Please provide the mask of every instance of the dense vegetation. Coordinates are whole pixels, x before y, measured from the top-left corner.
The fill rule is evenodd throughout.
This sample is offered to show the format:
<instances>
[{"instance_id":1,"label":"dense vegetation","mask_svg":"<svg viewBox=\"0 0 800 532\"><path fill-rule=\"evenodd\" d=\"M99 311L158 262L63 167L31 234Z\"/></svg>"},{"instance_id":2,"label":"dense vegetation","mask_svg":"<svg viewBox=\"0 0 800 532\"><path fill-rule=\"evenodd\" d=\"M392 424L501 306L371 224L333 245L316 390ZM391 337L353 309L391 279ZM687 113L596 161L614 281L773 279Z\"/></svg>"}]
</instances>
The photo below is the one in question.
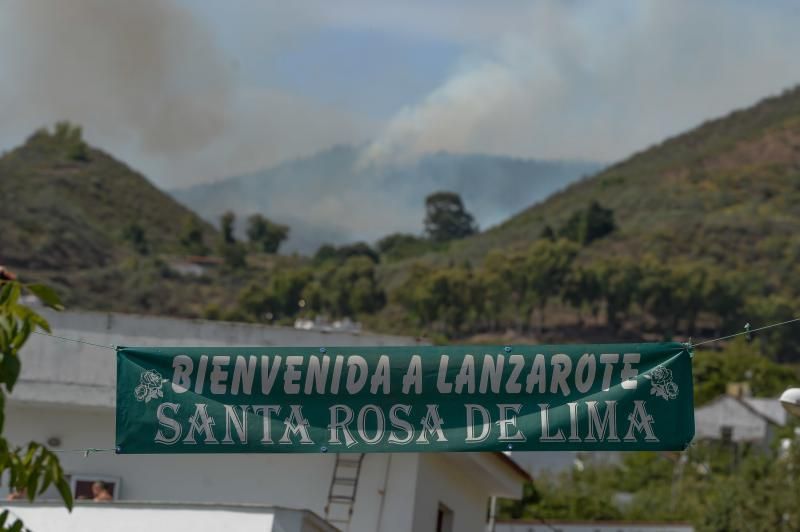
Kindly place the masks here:
<instances>
[{"instance_id":1,"label":"dense vegetation","mask_svg":"<svg viewBox=\"0 0 800 532\"><path fill-rule=\"evenodd\" d=\"M423 234L392 234L371 245L322 246L313 257L276 255L291 229L258 214L238 224L231 213L222 217L219 233L150 185L145 179L103 153L84 145L77 128L62 123L54 132L38 131L25 145L0 158L0 187L12 206L0 222L2 260L32 278L54 283L70 306L285 323L299 317L353 317L375 329L463 341L554 341L706 337L800 315L800 150L800 90L796 89L666 141L571 187L494 228L476 234L472 216L458 195L442 191L427 198ZM784 328L757 335L761 351L780 361L797 361L800 344L798 328ZM186 276L174 262L192 255L212 255L204 276Z\"/></svg>"},{"instance_id":2,"label":"dense vegetation","mask_svg":"<svg viewBox=\"0 0 800 532\"><path fill-rule=\"evenodd\" d=\"M488 339L499 336L546 340L591 340L707 336L742 327L745 321L761 324L798 315L800 239L800 150L800 91L794 90L666 141L571 187L496 227L475 235L471 214L458 196L444 191L428 197L424 235L394 234L372 245L323 246L312 258L275 255L290 229L257 214L242 225L249 242L238 242L232 215L223 217L220 234L123 165L84 144L76 127L61 123L54 132L38 131L25 145L0 158L0 187L12 206L2 221L2 260L59 287L72 306L267 321L319 316L360 318L373 328L452 339ZM800 343L795 329L758 335L768 353L778 360L794 360ZM173 267L175 256L214 255L222 264L199 279L178 274Z\"/></svg>"},{"instance_id":3,"label":"dense vegetation","mask_svg":"<svg viewBox=\"0 0 800 532\"><path fill-rule=\"evenodd\" d=\"M436 341L592 341L708 337L800 316L800 92L799 88L669 140L566 189L495 228L480 233L460 196L446 192L434 193L426 204L425 234L391 234L374 244L322 245L312 257L277 255L291 229L260 214L249 217L238 233L236 216L225 213L217 230L152 186L145 178L82 141L80 128L64 123L35 133L24 145L0 158L0 192L4 211L0 221L0 262L20 269L26 279L47 281L57 287L70 307L289 324L297 317L355 317L374 329L424 335ZM558 477L537 479L523 502L504 505L506 515L540 518L687 519L700 530L797 530L796 491L797 452L773 459L752 450L700 445L677 458L646 454L630 454L621 465L591 466ZM791 364L800 363L800 326L759 332L750 344L740 339L718 352L701 350L694 359L696 403L701 404L723 393L728 382L748 381L755 395L774 396L798 378ZM620 493L633 493L631 501L621 505L615 498ZM201 273L186 273L188 266L202 265Z\"/></svg>"},{"instance_id":4,"label":"dense vegetation","mask_svg":"<svg viewBox=\"0 0 800 532\"><path fill-rule=\"evenodd\" d=\"M796 473L800 463L800 447L795 443L788 449L780 449L780 438L792 438L795 429L791 426L778 428L771 448L765 449L760 444L735 444L731 442L696 442L684 453L639 452L622 454L620 463L597 460L578 460L572 470L557 474L540 474L526 487L522 501L501 501L499 515L504 518L524 518L542 522L553 520L592 520L690 522L697 531L792 531L800 529L800 516L797 512ZM727 385L734 382L747 382L756 397L775 397L798 380L794 370L761 357L744 338L740 337L721 351L697 350L693 364L695 405L700 406L725 393Z\"/></svg>"},{"instance_id":5,"label":"dense vegetation","mask_svg":"<svg viewBox=\"0 0 800 532\"><path fill-rule=\"evenodd\" d=\"M526 488L524 500L502 502L500 516L508 518L527 518L546 523L557 519L601 521L605 520L690 522L698 532L797 531L800 527L800 514L797 510L796 473L800 465L800 448L796 444L783 453L776 450L766 454L756 447L706 443L700 443L681 454L635 453L625 454L620 464L580 465L573 470L559 475L542 475Z\"/></svg>"}]
</instances>

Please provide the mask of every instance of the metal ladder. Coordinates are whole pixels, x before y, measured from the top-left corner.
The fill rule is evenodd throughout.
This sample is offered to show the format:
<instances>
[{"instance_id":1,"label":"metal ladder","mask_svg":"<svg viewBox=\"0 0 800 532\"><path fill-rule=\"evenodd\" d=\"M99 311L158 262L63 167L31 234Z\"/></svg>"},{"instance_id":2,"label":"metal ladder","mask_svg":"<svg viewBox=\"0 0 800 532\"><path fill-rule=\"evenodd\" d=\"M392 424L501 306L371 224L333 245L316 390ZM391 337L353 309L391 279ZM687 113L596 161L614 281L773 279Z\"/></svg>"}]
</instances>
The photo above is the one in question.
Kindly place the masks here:
<instances>
[{"instance_id":1,"label":"metal ladder","mask_svg":"<svg viewBox=\"0 0 800 532\"><path fill-rule=\"evenodd\" d=\"M354 454L337 454L332 479L330 486L327 504L325 508L325 517L327 521L341 528L344 532L348 532L352 516L358 485L361 467L364 457L364 453Z\"/></svg>"}]
</instances>

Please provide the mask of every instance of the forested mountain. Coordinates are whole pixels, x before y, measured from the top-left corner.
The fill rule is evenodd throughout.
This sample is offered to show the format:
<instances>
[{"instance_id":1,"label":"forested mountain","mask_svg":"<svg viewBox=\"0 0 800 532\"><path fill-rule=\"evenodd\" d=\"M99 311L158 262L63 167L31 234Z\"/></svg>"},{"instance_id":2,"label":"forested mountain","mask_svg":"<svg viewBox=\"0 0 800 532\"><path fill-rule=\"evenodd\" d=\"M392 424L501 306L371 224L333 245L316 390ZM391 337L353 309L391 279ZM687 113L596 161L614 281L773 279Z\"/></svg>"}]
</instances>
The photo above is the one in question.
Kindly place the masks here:
<instances>
[{"instance_id":1,"label":"forested mountain","mask_svg":"<svg viewBox=\"0 0 800 532\"><path fill-rule=\"evenodd\" d=\"M143 176L103 151L91 147L82 140L80 127L60 122L52 132L43 129L36 132L22 145L0 157L0 197L2 201L2 215L0 219L0 262L10 267L37 270L56 270L87 269L112 265L143 251L155 254L181 251L182 230L194 227L199 237L210 242L215 238L216 230L188 209L161 191Z\"/></svg>"},{"instance_id":2,"label":"forested mountain","mask_svg":"<svg viewBox=\"0 0 800 532\"><path fill-rule=\"evenodd\" d=\"M565 188L495 227L469 236L474 226L458 232L461 237L394 233L374 244L362 243L323 247L312 257L277 255L226 230L224 237L123 165L84 144L72 126L60 126L54 133L36 132L25 145L0 159L0 185L6 205L2 222L2 261L28 275L55 283L71 306L289 324L297 317L357 318L372 328L460 341L555 341L707 337L741 328L745 321L760 325L800 316L800 90L795 89L676 136ZM459 180L468 192L463 204L452 194L436 196L474 213L470 197L500 198L515 189L493 195L503 182L481 177L481 161L495 169L497 163L436 154L419 165L444 165L427 175L448 177L430 188L440 189ZM289 169L275 174L276 200L307 189L315 178L328 193L357 161L353 150L341 148L329 151L331 174L340 178L320 180L311 161L305 178L295 182ZM800 331L786 327L758 335L766 354L780 361L800 361ZM385 178L386 193L363 208L379 213L358 222L371 229L385 207L408 200L391 183L407 183L415 191L421 184L402 172ZM203 254L219 256L219 268L197 279L178 273L170 257ZM243 190L258 204L262 178L242 178L233 198ZM509 159L507 176L531 167ZM422 228L426 205L420 197L416 225ZM247 223L239 216L231 225L241 232ZM298 216L326 208L323 200ZM463 165L463 170L449 174L440 168ZM458 216L470 225L468 212Z\"/></svg>"},{"instance_id":3,"label":"forested mountain","mask_svg":"<svg viewBox=\"0 0 800 532\"><path fill-rule=\"evenodd\" d=\"M762 323L800 316L800 149L800 89L796 88L667 140L572 185L488 231L450 243L447 247L385 267L383 280L397 291L399 303L417 318L412 322L442 331L497 332L513 328L533 331L570 323L588 335L588 323L603 328L609 337L617 337L626 330L666 335L712 334L748 322ZM792 340L771 342L777 357L798 358L800 334L795 330L782 332ZM589 213L609 213L614 222L596 238L584 238L606 222ZM450 294L449 300L435 294Z\"/></svg>"},{"instance_id":4,"label":"forested mountain","mask_svg":"<svg viewBox=\"0 0 800 532\"><path fill-rule=\"evenodd\" d=\"M613 237L595 247L598 254L624 254L634 258L648 252L663 257L691 257L744 269L763 263L762 273L772 275L784 273L796 265L800 252L800 89L796 88L779 96L766 99L751 108L734 112L634 155L589 178L577 182L492 229L452 246L450 253L462 257L478 258L490 249L525 245L547 225L557 226L579 208L595 201L614 211L618 228Z\"/></svg>"},{"instance_id":5,"label":"forested mountain","mask_svg":"<svg viewBox=\"0 0 800 532\"><path fill-rule=\"evenodd\" d=\"M312 253L323 243L340 244L356 240L373 241L391 232L421 233L425 196L439 190L449 190L460 194L482 228L496 224L581 177L594 173L601 168L600 164L572 161L541 161L487 155L438 153L424 156L417 160L400 163L371 163L364 160L364 149L352 146L338 146L309 157L291 161L261 172L172 191L173 196L209 220L216 221L223 212L229 210L241 216L257 212L292 228L284 250Z\"/></svg>"}]
</instances>

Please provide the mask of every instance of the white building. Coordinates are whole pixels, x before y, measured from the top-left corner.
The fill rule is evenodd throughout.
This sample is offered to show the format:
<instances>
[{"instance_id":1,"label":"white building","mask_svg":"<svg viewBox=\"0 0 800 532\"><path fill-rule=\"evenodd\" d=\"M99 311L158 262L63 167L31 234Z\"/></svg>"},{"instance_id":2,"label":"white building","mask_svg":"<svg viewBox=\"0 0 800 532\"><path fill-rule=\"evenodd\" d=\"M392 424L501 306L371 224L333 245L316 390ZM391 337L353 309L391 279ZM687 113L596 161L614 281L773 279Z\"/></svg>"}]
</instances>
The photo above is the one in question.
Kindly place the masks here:
<instances>
[{"instance_id":1,"label":"white building","mask_svg":"<svg viewBox=\"0 0 800 532\"><path fill-rule=\"evenodd\" d=\"M93 530L96 519L105 519L103 530L125 532L130 512L147 519L159 512L168 520L177 513L189 511L178 503L207 503L241 518L231 530L278 530L289 532L326 529L294 527L270 528L265 524L274 508L305 510L324 518L328 507L331 519L344 516L352 509L351 523L335 522L341 530L372 532L464 532L485 530L488 500L493 496L518 498L528 475L503 453L366 454L361 462L353 502L330 501L330 493L337 457L332 454L129 455L101 451L88 453L64 452L60 457L77 495L85 494L94 480L107 482L119 502L157 502L161 504L110 506L102 512L86 501L67 520L34 528L39 532L62 530ZM6 433L15 444L35 440L65 451L90 448L109 450L114 447L116 358L114 350L34 334L23 350L23 372L7 406ZM102 345L284 345L307 346L364 345L413 345L411 338L366 334L329 333L252 325L85 312L53 313L45 313L56 335ZM49 522L44 516L56 510L48 505L20 507L19 515L31 515L32 523ZM254 513L260 513L263 523L249 528ZM231 505L257 505L259 509L233 510Z\"/></svg>"},{"instance_id":2,"label":"white building","mask_svg":"<svg viewBox=\"0 0 800 532\"><path fill-rule=\"evenodd\" d=\"M37 502L31 505L24 502L16 501L5 504L16 517L20 518L31 531L56 530L63 532L81 532L111 530L118 532L166 531L187 530L194 532L218 532L225 529L242 530L257 530L262 532L337 532L334 527L318 516L306 510L295 510L254 505L236 505L177 503L137 503L133 502L77 503L71 515L62 504L51 502Z\"/></svg>"},{"instance_id":3,"label":"white building","mask_svg":"<svg viewBox=\"0 0 800 532\"><path fill-rule=\"evenodd\" d=\"M774 436L776 429L786 425L788 414L776 398L758 398L743 396L723 395L709 403L695 410L696 440L725 440L738 443L754 443L766 446L770 444Z\"/></svg>"}]
</instances>

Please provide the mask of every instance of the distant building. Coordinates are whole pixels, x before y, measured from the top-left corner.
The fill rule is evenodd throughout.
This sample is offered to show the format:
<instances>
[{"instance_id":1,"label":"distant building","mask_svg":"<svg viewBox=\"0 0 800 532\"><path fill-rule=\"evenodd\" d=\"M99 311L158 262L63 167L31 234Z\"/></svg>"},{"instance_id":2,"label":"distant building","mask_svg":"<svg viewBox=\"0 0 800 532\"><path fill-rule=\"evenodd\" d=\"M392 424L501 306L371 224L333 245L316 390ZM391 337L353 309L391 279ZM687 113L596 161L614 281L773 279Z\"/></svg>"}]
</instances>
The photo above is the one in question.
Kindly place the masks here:
<instances>
[{"instance_id":1,"label":"distant building","mask_svg":"<svg viewBox=\"0 0 800 532\"><path fill-rule=\"evenodd\" d=\"M218 257L204 256L186 256L178 258L174 258L167 261L169 268L180 275L190 277L201 277L206 275L210 272L217 269L223 265L224 261Z\"/></svg>"},{"instance_id":2,"label":"distant building","mask_svg":"<svg viewBox=\"0 0 800 532\"><path fill-rule=\"evenodd\" d=\"M753 443L767 446L773 439L776 428L785 426L787 422L787 413L776 398L756 398L744 396L737 396L726 394L695 410L696 440L713 440L728 441L738 443Z\"/></svg>"},{"instance_id":3,"label":"distant building","mask_svg":"<svg viewBox=\"0 0 800 532\"><path fill-rule=\"evenodd\" d=\"M234 531L328 532L329 528L313 524L326 518L340 530L354 532L485 532L489 500L492 496L518 498L529 476L503 453L395 453L339 456L358 461L357 481L346 488L332 483L339 459L335 454L135 455L116 455L112 452L81 453L67 452L60 456L76 497L87 495L94 480L104 481L118 504L95 503L81 502L73 516L51 519L64 511L47 505L20 506L20 515L29 517L31 528L39 532L100 529L110 532L127 532L135 518L138 530L186 529L185 525L167 526L183 513L193 521L210 512L208 504L229 516L224 528ZM114 448L115 353L110 350L34 334L23 349L23 372L7 404L5 432L13 444L36 440L58 449ZM293 328L88 312L45 313L56 335L104 345L288 345L301 346L414 345L415 341L407 337L298 330ZM346 496L331 500L331 488L343 489ZM276 508L299 510L296 514L280 517ZM219 515L208 516L207 523L215 523ZM163 518L164 526L147 524Z\"/></svg>"},{"instance_id":4,"label":"distant building","mask_svg":"<svg viewBox=\"0 0 800 532\"><path fill-rule=\"evenodd\" d=\"M568 470L575 469L581 470L585 467L596 465L611 465L620 463L623 453L614 451L592 451L588 452L574 451L512 451L510 454L517 463L529 474L534 477L543 473L557 473Z\"/></svg>"},{"instance_id":5,"label":"distant building","mask_svg":"<svg viewBox=\"0 0 800 532\"><path fill-rule=\"evenodd\" d=\"M788 414L776 398L758 398L750 397L748 383L731 383L727 388L727 394L721 396L706 405L695 409L695 441L704 440L728 441L735 443L752 443L767 447L772 443L777 428L785 426L788 420ZM580 468L589 465L621 463L623 453L615 452L546 452L512 452L514 460L530 474L534 476L543 472L559 472L574 468Z\"/></svg>"},{"instance_id":6,"label":"distant building","mask_svg":"<svg viewBox=\"0 0 800 532\"><path fill-rule=\"evenodd\" d=\"M318 316L313 319L301 318L296 319L294 323L294 328L297 329L310 331L313 330L323 332L341 332L357 334L361 332L361 323L353 321L349 318L345 318L338 320L330 321L320 316Z\"/></svg>"}]
</instances>

